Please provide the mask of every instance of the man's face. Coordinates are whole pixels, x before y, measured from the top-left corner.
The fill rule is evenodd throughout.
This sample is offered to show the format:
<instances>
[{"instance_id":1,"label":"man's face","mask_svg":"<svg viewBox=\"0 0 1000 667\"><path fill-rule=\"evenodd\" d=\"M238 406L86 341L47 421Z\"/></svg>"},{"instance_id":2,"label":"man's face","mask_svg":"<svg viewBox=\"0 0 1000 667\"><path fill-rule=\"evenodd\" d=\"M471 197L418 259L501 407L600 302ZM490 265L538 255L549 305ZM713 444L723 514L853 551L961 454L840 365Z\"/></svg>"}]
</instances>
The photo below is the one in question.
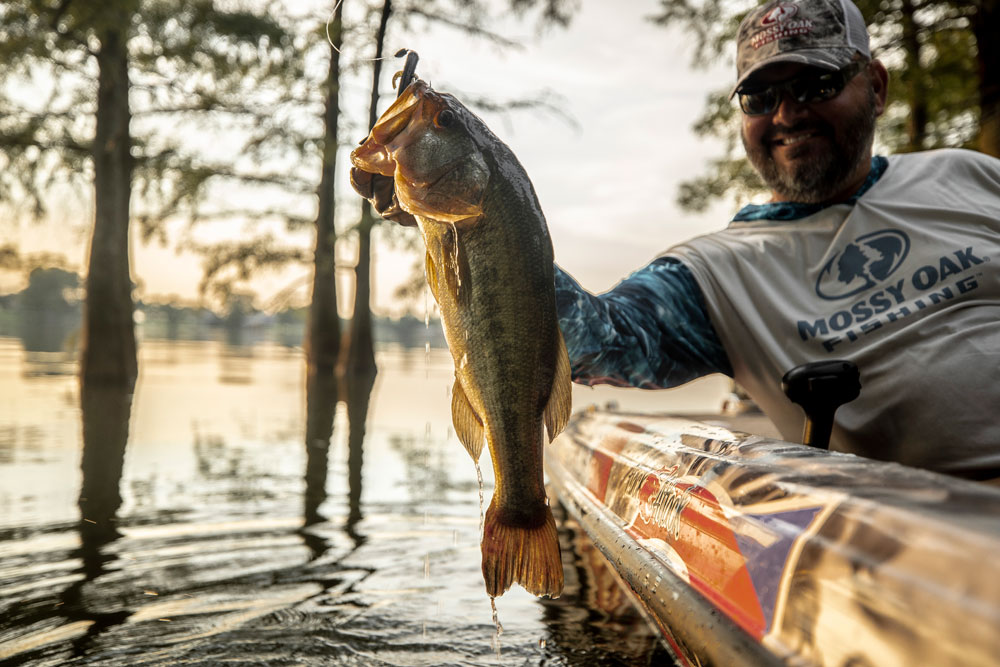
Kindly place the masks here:
<instances>
[{"instance_id":1,"label":"man's face","mask_svg":"<svg viewBox=\"0 0 1000 667\"><path fill-rule=\"evenodd\" d=\"M884 80L878 72L863 72L849 81L839 95L825 101L799 103L786 94L772 113L757 115L743 115L742 138L749 160L773 192L775 200L817 203L850 196L868 172L876 117L881 114L884 103ZM808 72L809 68L801 64L783 63L766 68L752 78L754 86L786 81Z\"/></svg>"}]
</instances>

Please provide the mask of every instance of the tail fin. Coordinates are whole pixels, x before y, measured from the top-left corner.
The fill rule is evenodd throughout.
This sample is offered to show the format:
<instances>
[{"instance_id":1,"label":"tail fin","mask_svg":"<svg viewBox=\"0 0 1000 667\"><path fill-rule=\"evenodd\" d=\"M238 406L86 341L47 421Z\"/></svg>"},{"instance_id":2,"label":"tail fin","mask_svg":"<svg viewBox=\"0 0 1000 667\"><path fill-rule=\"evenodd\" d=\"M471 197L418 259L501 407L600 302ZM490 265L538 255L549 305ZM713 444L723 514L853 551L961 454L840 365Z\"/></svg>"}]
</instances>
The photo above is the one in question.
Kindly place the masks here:
<instances>
[{"instance_id":1,"label":"tail fin","mask_svg":"<svg viewBox=\"0 0 1000 667\"><path fill-rule=\"evenodd\" d=\"M555 522L550 508L545 505L545 520L537 526L527 527L505 523L492 501L485 516L482 550L482 568L488 594L492 597L501 596L515 581L535 596L559 597L563 588L563 571Z\"/></svg>"}]
</instances>

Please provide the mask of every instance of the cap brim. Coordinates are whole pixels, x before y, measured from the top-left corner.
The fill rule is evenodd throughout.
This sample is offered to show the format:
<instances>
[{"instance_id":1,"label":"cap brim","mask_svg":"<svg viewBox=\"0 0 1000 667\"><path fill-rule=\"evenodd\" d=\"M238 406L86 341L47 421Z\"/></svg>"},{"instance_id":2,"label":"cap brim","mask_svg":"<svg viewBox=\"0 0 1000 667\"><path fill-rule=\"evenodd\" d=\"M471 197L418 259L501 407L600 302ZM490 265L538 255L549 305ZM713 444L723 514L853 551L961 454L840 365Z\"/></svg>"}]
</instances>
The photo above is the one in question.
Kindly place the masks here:
<instances>
[{"instance_id":1,"label":"cap brim","mask_svg":"<svg viewBox=\"0 0 1000 667\"><path fill-rule=\"evenodd\" d=\"M746 80L756 73L769 66L781 63L798 63L830 70L838 70L849 64L857 51L850 48L832 48L828 47L820 49L801 49L777 54L758 63L742 74L730 92L729 99L733 97Z\"/></svg>"}]
</instances>

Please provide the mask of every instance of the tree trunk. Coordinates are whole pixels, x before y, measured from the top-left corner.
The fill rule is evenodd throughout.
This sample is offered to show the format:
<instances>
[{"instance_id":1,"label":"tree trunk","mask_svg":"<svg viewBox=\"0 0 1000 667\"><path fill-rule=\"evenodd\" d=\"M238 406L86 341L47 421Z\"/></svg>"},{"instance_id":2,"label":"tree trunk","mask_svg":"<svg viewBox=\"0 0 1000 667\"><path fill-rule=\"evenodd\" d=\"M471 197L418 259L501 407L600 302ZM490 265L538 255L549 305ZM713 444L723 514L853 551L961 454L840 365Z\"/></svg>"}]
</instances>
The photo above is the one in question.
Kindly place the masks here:
<instances>
[{"instance_id":1,"label":"tree trunk","mask_svg":"<svg viewBox=\"0 0 1000 667\"><path fill-rule=\"evenodd\" d=\"M362 200L361 220L358 227L359 243L359 252L355 272L355 295L354 308L351 320L348 352L344 373L363 377L377 372L375 361L371 311L371 231L376 220L370 204L367 200ZM379 27L376 38L376 52L374 61L369 116L369 128L373 127L377 119L377 108L379 97L379 84L384 43L387 25L392 9L390 0L384 0Z\"/></svg>"},{"instance_id":2,"label":"tree trunk","mask_svg":"<svg viewBox=\"0 0 1000 667\"><path fill-rule=\"evenodd\" d=\"M927 96L923 78L924 74L921 64L921 45L918 37L919 27L914 17L915 9L912 0L903 0L901 7L901 20L903 33L902 40L909 83L907 94L907 100L910 110L907 122L907 143L904 150L911 152L922 150L925 146L928 113Z\"/></svg>"},{"instance_id":3,"label":"tree trunk","mask_svg":"<svg viewBox=\"0 0 1000 667\"><path fill-rule=\"evenodd\" d=\"M330 29L332 40L326 90L324 121L324 137L321 178L318 190L318 206L314 260L314 278L305 343L307 360L306 488L304 514L304 525L308 526L324 520L319 510L326 497L326 486L330 440L333 432L338 389L336 369L340 348L340 324L337 306L335 254L336 235L335 220L335 191L334 182L338 141L339 97L339 51L342 38L342 2L337 5ZM319 547L312 549L318 555Z\"/></svg>"},{"instance_id":4,"label":"tree trunk","mask_svg":"<svg viewBox=\"0 0 1000 667\"><path fill-rule=\"evenodd\" d=\"M93 150L96 213L89 257L81 365L81 381L133 385L137 372L136 347L129 261L129 215L132 163L130 151L130 124L127 37L129 12L111 12L119 25L109 25L99 32L100 47L97 54L98 76L96 127Z\"/></svg>"},{"instance_id":5,"label":"tree trunk","mask_svg":"<svg viewBox=\"0 0 1000 667\"><path fill-rule=\"evenodd\" d=\"M1000 3L996 0L984 0L978 4L978 10L972 18L972 26L977 43L979 76L980 129L978 146L980 151L993 156L1000 157L1000 41L997 36L1000 25Z\"/></svg>"},{"instance_id":6,"label":"tree trunk","mask_svg":"<svg viewBox=\"0 0 1000 667\"><path fill-rule=\"evenodd\" d=\"M375 362L371 308L371 232L374 222L374 216L367 201L363 203L361 220L358 227L359 245L358 260L355 269L355 296L354 307L350 325L349 350L345 370L345 374L363 376L376 373L377 369Z\"/></svg>"},{"instance_id":7,"label":"tree trunk","mask_svg":"<svg viewBox=\"0 0 1000 667\"><path fill-rule=\"evenodd\" d=\"M306 344L309 368L325 372L334 372L338 359L340 344L340 327L337 305L335 263L336 230L335 225L335 172L338 143L339 93L339 51L342 40L342 18L343 3L340 2L329 27L332 38L328 75L326 83L326 100L324 118L325 130L321 179L318 191L319 204L316 225L316 243L314 257L314 277Z\"/></svg>"}]
</instances>

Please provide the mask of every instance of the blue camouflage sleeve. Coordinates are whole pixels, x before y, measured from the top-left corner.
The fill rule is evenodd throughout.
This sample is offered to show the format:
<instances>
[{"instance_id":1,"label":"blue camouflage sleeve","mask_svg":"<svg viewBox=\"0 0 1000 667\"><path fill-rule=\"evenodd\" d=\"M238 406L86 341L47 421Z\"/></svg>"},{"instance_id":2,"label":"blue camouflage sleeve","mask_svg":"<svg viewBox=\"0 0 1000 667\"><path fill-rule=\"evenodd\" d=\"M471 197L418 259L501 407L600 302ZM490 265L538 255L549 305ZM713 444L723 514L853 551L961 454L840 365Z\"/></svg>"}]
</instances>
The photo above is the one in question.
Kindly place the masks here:
<instances>
[{"instance_id":1,"label":"blue camouflage sleeve","mask_svg":"<svg viewBox=\"0 0 1000 667\"><path fill-rule=\"evenodd\" d=\"M556 300L559 319L571 362L573 380L584 385L606 384L654 389L677 386L701 376L717 372L732 376L731 364L709 319L701 291L689 270L676 258L660 258L632 274L608 292L597 296L588 292L557 266L555 273Z\"/></svg>"}]
</instances>

